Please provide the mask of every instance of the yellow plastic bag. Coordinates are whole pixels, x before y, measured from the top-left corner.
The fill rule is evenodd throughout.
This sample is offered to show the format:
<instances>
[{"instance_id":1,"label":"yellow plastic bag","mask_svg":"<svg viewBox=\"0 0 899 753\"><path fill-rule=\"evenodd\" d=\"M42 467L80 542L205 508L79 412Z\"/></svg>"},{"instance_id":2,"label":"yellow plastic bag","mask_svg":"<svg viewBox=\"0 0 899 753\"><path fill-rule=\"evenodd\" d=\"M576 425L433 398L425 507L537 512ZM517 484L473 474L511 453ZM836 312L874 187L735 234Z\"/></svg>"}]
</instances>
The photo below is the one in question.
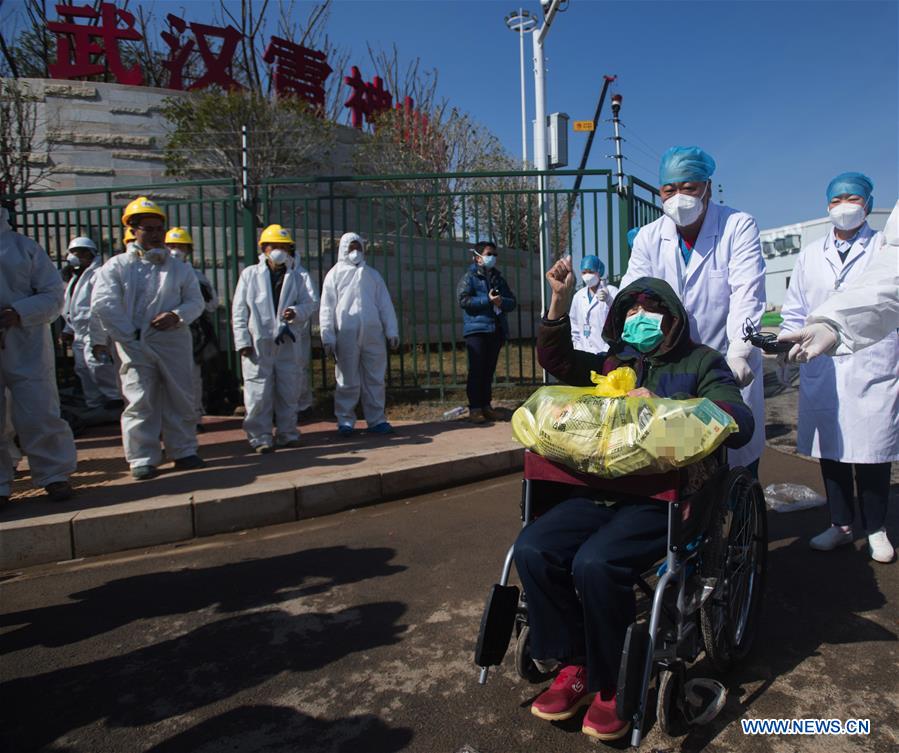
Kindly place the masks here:
<instances>
[{"instance_id":1,"label":"yellow plastic bag","mask_svg":"<svg viewBox=\"0 0 899 753\"><path fill-rule=\"evenodd\" d=\"M539 388L512 416L513 434L520 443L534 452L579 471L610 478L633 474L661 473L693 463L711 454L738 427L729 415L708 399L700 398L685 400L633 397L607 397L596 394L599 389L621 391L625 385L626 373L611 379L613 372L594 388L551 386Z\"/></svg>"},{"instance_id":2,"label":"yellow plastic bag","mask_svg":"<svg viewBox=\"0 0 899 753\"><path fill-rule=\"evenodd\" d=\"M607 375L601 375L591 370L590 380L597 386L593 388L593 394L603 397L623 397L636 387L636 372L627 365L614 370Z\"/></svg>"}]
</instances>

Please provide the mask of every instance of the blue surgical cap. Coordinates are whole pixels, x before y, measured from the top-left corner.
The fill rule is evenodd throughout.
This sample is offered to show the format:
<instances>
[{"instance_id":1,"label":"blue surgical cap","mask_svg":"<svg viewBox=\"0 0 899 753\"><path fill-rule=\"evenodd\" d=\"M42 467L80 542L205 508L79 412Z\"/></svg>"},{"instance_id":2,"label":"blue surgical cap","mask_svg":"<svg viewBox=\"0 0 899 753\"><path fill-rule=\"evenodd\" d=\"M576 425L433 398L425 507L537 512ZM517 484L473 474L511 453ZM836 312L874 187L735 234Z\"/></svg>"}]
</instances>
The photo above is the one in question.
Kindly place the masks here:
<instances>
[{"instance_id":1,"label":"blue surgical cap","mask_svg":"<svg viewBox=\"0 0 899 753\"><path fill-rule=\"evenodd\" d=\"M635 227L630 229L627 234L627 241L629 249L633 249L634 242L637 235L640 229L639 227Z\"/></svg>"},{"instance_id":2,"label":"blue surgical cap","mask_svg":"<svg viewBox=\"0 0 899 753\"><path fill-rule=\"evenodd\" d=\"M832 179L827 188L827 201L830 202L834 197L846 194L851 194L862 196L866 201L866 205L869 209L873 204L873 183L870 178L861 173L855 172L844 172Z\"/></svg>"},{"instance_id":3,"label":"blue surgical cap","mask_svg":"<svg viewBox=\"0 0 899 753\"><path fill-rule=\"evenodd\" d=\"M598 273L601 278L605 272L605 267L602 261L595 255L585 255L582 260L581 265L581 271L590 271Z\"/></svg>"},{"instance_id":4,"label":"blue surgical cap","mask_svg":"<svg viewBox=\"0 0 899 753\"><path fill-rule=\"evenodd\" d=\"M663 155L660 163L659 180L659 185L690 181L703 182L709 180L716 168L716 164L713 158L699 147L693 146L688 147L680 146L670 147Z\"/></svg>"}]
</instances>

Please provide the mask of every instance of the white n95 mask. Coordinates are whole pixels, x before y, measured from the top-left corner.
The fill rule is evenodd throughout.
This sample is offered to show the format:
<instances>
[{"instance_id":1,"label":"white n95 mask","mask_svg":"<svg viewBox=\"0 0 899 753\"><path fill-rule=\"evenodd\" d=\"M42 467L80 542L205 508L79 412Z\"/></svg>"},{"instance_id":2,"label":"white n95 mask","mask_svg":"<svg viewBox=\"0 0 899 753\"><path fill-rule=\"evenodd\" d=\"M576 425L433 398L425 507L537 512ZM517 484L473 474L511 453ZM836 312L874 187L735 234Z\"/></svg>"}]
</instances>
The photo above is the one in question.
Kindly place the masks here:
<instances>
[{"instance_id":1,"label":"white n95 mask","mask_svg":"<svg viewBox=\"0 0 899 753\"><path fill-rule=\"evenodd\" d=\"M172 257L180 261L186 261L186 256L185 252L179 249L171 249L170 252Z\"/></svg>"},{"instance_id":2,"label":"white n95 mask","mask_svg":"<svg viewBox=\"0 0 899 753\"><path fill-rule=\"evenodd\" d=\"M286 265L290 257L287 251L280 248L270 250L269 258L275 265L280 266Z\"/></svg>"},{"instance_id":3,"label":"white n95 mask","mask_svg":"<svg viewBox=\"0 0 899 753\"><path fill-rule=\"evenodd\" d=\"M77 268L81 266L82 264L80 257L73 253L69 253L66 258L67 264L72 267Z\"/></svg>"},{"instance_id":4,"label":"white n95 mask","mask_svg":"<svg viewBox=\"0 0 899 753\"><path fill-rule=\"evenodd\" d=\"M678 227L685 227L690 225L697 221L702 214L703 208L703 199L708 188L708 182L701 196L697 197L684 194L676 194L663 202L663 210L666 215L673 220Z\"/></svg>"},{"instance_id":5,"label":"white n95 mask","mask_svg":"<svg viewBox=\"0 0 899 753\"><path fill-rule=\"evenodd\" d=\"M865 207L851 202L841 202L835 206L831 207L828 213L831 220L835 227L841 230L852 230L862 225L865 220L866 214Z\"/></svg>"},{"instance_id":6,"label":"white n95 mask","mask_svg":"<svg viewBox=\"0 0 899 753\"><path fill-rule=\"evenodd\" d=\"M599 279L595 273L582 273L582 279L584 283L587 287L592 287L596 285Z\"/></svg>"},{"instance_id":7,"label":"white n95 mask","mask_svg":"<svg viewBox=\"0 0 899 753\"><path fill-rule=\"evenodd\" d=\"M347 261L354 265L358 265L362 261L364 257L363 252L358 250L351 250L347 255Z\"/></svg>"},{"instance_id":8,"label":"white n95 mask","mask_svg":"<svg viewBox=\"0 0 899 753\"><path fill-rule=\"evenodd\" d=\"M146 260L154 264L163 264L168 254L168 250L164 248L155 248L144 251L144 256Z\"/></svg>"}]
</instances>

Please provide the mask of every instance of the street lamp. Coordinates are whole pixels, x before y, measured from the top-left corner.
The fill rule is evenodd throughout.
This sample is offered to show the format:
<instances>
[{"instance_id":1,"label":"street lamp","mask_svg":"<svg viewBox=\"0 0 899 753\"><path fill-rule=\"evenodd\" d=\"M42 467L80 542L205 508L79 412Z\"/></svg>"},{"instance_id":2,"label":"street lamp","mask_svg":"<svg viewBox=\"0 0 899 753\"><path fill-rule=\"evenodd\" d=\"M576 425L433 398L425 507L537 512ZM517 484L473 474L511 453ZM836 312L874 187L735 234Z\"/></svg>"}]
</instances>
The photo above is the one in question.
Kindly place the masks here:
<instances>
[{"instance_id":1,"label":"street lamp","mask_svg":"<svg viewBox=\"0 0 899 753\"><path fill-rule=\"evenodd\" d=\"M525 74L524 59L524 33L532 31L538 23L528 10L519 9L508 14L504 20L508 28L519 35L520 49L520 73L521 107L522 155L522 169L527 170L527 142Z\"/></svg>"}]
</instances>

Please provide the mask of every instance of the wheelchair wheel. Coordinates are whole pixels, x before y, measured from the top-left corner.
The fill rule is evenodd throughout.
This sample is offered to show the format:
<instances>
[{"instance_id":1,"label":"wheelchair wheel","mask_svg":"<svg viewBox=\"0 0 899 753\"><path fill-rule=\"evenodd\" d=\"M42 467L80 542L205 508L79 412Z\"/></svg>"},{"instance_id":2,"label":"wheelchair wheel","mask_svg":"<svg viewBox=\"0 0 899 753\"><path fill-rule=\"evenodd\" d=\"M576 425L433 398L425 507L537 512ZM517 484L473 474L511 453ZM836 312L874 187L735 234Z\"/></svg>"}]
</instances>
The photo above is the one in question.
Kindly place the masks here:
<instances>
[{"instance_id":1,"label":"wheelchair wheel","mask_svg":"<svg viewBox=\"0 0 899 753\"><path fill-rule=\"evenodd\" d=\"M656 712L658 725L662 732L670 737L679 737L687 733L689 726L683 711L684 695L684 688L683 673L662 668L658 675Z\"/></svg>"},{"instance_id":2,"label":"wheelchair wheel","mask_svg":"<svg viewBox=\"0 0 899 753\"><path fill-rule=\"evenodd\" d=\"M529 639L529 627L525 625L521 627L517 640L515 654L515 668L519 677L531 683L535 684L543 682L551 676L551 673L545 673L540 670L534 662L530 652Z\"/></svg>"},{"instance_id":3,"label":"wheelchair wheel","mask_svg":"<svg viewBox=\"0 0 899 753\"><path fill-rule=\"evenodd\" d=\"M714 512L709 531L709 539L703 550L701 568L703 577L718 579L715 591L701 607L700 620L706 655L718 672L726 672L734 661L742 659L751 649L757 629L766 569L767 541L767 524L764 497L759 483L743 469L736 469L730 473L724 488L726 493L720 508Z\"/></svg>"}]
</instances>

